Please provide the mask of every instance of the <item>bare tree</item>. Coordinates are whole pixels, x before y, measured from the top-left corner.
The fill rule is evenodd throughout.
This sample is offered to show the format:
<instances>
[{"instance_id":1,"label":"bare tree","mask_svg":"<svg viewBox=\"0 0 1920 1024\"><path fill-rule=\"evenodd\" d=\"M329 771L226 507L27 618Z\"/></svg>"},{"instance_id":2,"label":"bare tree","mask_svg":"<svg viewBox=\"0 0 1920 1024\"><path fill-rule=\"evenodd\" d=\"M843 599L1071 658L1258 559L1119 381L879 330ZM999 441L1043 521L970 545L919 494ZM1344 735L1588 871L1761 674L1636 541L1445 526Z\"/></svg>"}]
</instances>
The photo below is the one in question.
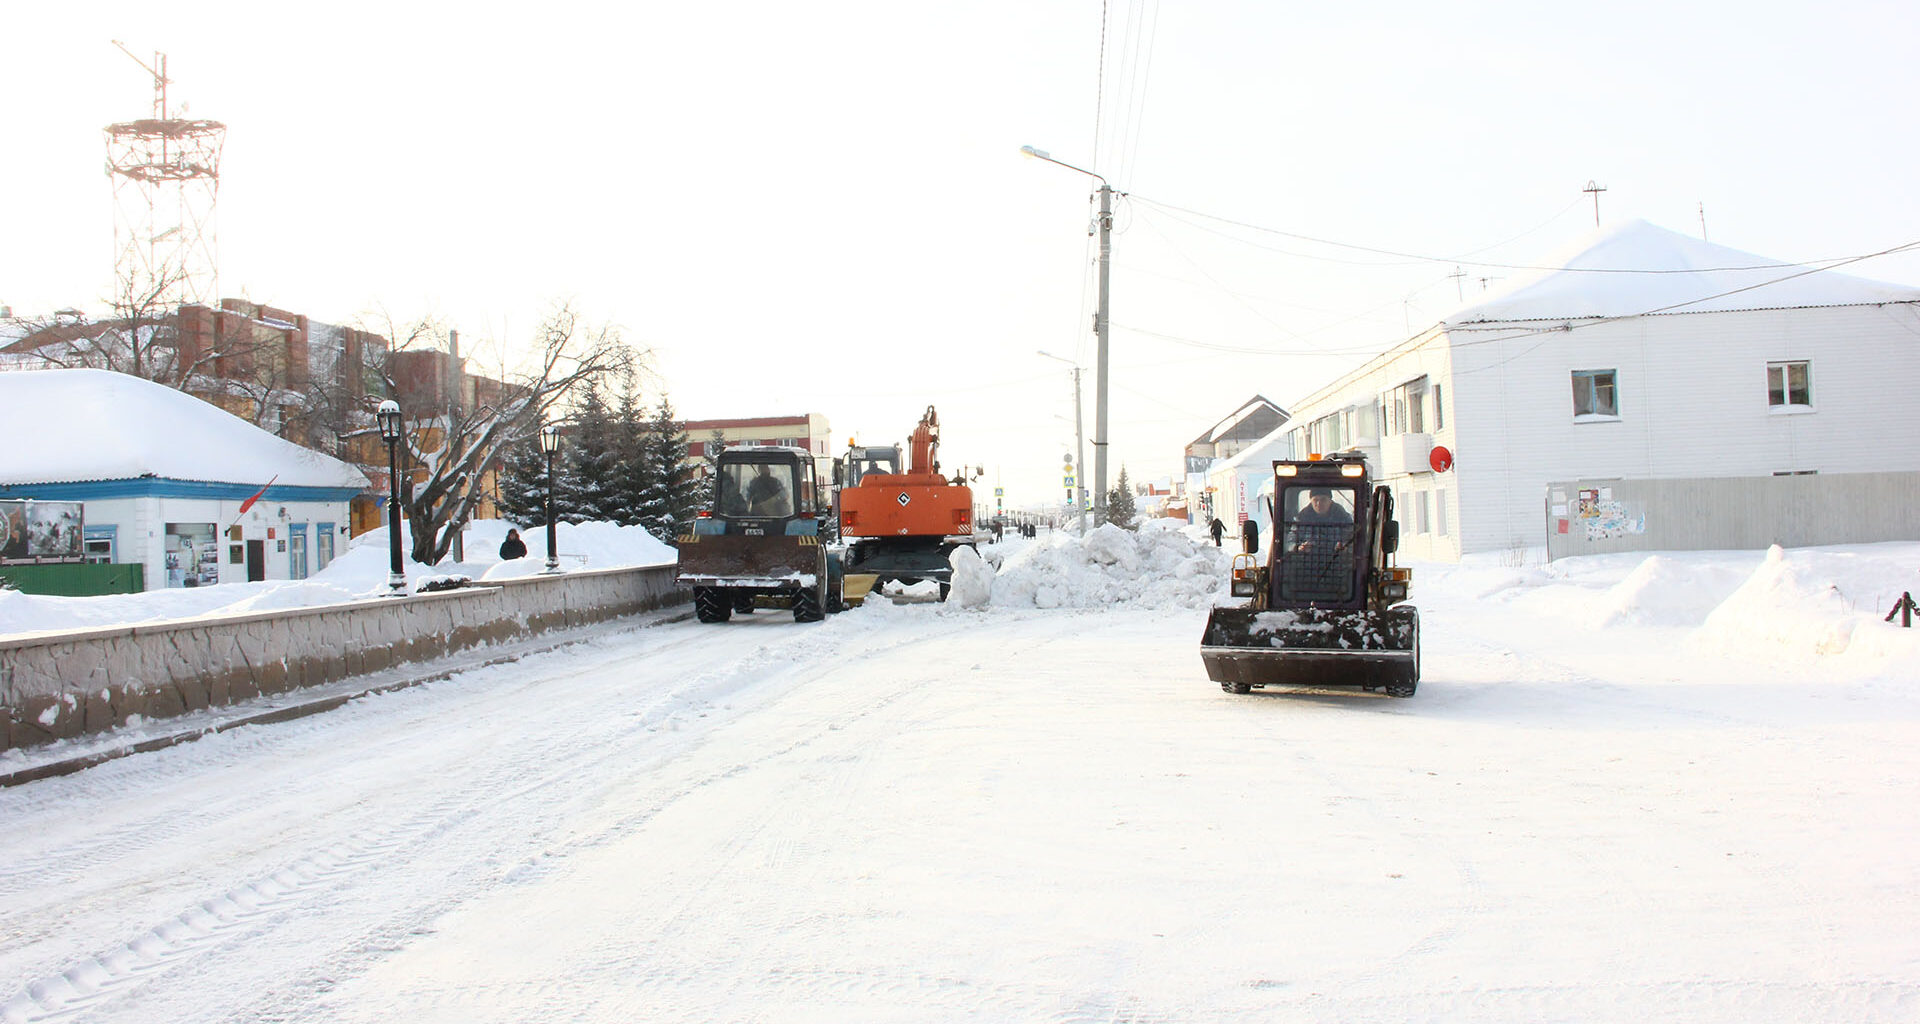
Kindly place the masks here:
<instances>
[{"instance_id":1,"label":"bare tree","mask_svg":"<svg viewBox=\"0 0 1920 1024\"><path fill-rule=\"evenodd\" d=\"M497 467L508 445L533 443L551 408L564 401L576 386L622 365L630 356L613 327L585 325L571 305L561 305L537 328L531 368L477 390L470 401L445 402L441 408L406 410L409 424L404 436L405 460L397 485L408 518L412 561L433 565L447 556L457 534L469 523L481 498L483 478L489 467ZM428 337L423 329L408 333L409 343ZM396 384L390 368L388 386Z\"/></svg>"},{"instance_id":2,"label":"bare tree","mask_svg":"<svg viewBox=\"0 0 1920 1024\"><path fill-rule=\"evenodd\" d=\"M188 331L181 308L172 304L186 275L178 266L168 263L154 268L151 274L128 272L116 280L108 301L113 315L93 322L71 310L24 322L23 337L9 348L20 360L52 368L96 368L132 375L204 398L258 425L278 429L287 410L305 406L301 390L305 367L295 367L285 331L247 321L235 330L219 327L222 310L206 309L208 330Z\"/></svg>"}]
</instances>

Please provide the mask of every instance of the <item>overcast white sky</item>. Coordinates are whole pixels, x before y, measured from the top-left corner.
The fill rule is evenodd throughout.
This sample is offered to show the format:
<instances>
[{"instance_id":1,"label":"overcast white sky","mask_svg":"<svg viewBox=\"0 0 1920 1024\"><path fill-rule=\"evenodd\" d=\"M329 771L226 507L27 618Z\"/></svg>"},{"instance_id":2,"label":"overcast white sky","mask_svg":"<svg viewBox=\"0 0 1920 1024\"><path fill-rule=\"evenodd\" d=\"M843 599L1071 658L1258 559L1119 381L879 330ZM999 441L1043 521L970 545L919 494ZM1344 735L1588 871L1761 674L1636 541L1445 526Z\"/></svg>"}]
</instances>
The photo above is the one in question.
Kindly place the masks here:
<instances>
[{"instance_id":1,"label":"overcast white sky","mask_svg":"<svg viewBox=\"0 0 1920 1024\"><path fill-rule=\"evenodd\" d=\"M823 412L840 439L900 440L929 403L940 407L947 465L983 463L1014 505L1054 498L1072 436L1070 371L1035 350L1094 362L1088 179L1017 154L1024 143L1104 174L1122 191L1113 250L1111 461L1147 478L1176 473L1182 445L1255 392L1286 405L1516 271L1469 264L1539 261L1594 224L1587 182L1605 185L1600 214L1695 233L1743 250L1797 262L1861 254L1920 240L1919 146L1903 115L1920 86L1909 48L1920 18L1910 3L1343 4L1110 2L1102 88L1099 1L551 4L509 15L491 7L348 2L305 8L112 2L11 10L0 112L12 135L0 172L0 301L23 315L72 304L100 313L111 282L112 209L102 127L150 115L150 79L109 41L168 54L174 104L229 125L219 197L220 290L341 323L437 313L493 364L562 298L649 350L680 412L697 418ZM1920 254L1854 264L1859 276L1920 284ZM1424 262L1308 243L1167 208L1354 245L1437 257ZM1084 402L1092 442L1092 369Z\"/></svg>"}]
</instances>

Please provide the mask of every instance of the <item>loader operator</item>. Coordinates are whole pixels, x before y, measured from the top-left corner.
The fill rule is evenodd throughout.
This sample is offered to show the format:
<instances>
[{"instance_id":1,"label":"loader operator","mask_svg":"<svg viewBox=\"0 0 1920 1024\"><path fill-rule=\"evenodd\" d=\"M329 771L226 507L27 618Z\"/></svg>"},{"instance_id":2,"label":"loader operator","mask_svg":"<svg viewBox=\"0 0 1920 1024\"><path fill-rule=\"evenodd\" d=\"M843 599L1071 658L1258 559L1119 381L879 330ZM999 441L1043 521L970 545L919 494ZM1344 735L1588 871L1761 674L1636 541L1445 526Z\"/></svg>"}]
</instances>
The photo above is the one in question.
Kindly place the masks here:
<instances>
[{"instance_id":1,"label":"loader operator","mask_svg":"<svg viewBox=\"0 0 1920 1024\"><path fill-rule=\"evenodd\" d=\"M1313 487L1308 492L1306 501L1287 524L1287 546L1297 555L1286 563L1285 585L1292 596L1308 599L1344 599L1351 588L1348 580L1352 566L1352 516L1345 508L1335 503L1331 488ZM1298 500L1297 491L1288 496L1290 503Z\"/></svg>"}]
</instances>

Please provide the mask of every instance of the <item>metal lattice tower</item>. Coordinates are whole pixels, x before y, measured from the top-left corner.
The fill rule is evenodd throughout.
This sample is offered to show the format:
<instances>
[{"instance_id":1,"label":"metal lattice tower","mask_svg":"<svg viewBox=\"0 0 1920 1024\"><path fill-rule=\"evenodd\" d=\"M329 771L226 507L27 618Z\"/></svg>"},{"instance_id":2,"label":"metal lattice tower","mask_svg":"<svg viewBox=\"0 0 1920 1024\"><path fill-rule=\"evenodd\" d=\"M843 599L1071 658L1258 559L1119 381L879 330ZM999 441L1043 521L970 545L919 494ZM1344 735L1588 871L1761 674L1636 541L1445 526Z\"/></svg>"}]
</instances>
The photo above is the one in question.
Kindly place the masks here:
<instances>
[{"instance_id":1,"label":"metal lattice tower","mask_svg":"<svg viewBox=\"0 0 1920 1024\"><path fill-rule=\"evenodd\" d=\"M107 167L115 202L115 303L146 308L171 308L183 303L212 303L218 300L215 218L220 158L226 127L220 122L169 117L167 103L166 55L155 52L155 65L148 65L117 41L113 43L152 75L155 89L154 117L107 125Z\"/></svg>"}]
</instances>

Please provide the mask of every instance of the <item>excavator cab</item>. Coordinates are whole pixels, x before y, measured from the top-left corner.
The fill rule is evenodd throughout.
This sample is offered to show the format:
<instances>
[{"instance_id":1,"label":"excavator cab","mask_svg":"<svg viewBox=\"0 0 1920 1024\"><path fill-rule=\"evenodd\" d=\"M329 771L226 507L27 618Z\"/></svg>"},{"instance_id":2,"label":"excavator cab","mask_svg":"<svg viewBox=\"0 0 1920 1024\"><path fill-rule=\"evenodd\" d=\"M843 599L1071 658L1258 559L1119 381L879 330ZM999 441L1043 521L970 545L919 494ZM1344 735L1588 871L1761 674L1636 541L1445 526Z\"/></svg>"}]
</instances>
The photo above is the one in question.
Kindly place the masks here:
<instances>
[{"instance_id":1,"label":"excavator cab","mask_svg":"<svg viewBox=\"0 0 1920 1024\"><path fill-rule=\"evenodd\" d=\"M1230 591L1237 604L1212 610L1202 641L1202 658L1210 677L1232 694L1266 686L1357 687L1399 697L1412 697L1419 677L1418 610L1406 604L1411 571L1391 565L1399 541L1390 488L1371 485L1364 461L1356 455L1304 461L1276 461L1272 513L1264 561L1256 553L1234 557Z\"/></svg>"}]
</instances>

